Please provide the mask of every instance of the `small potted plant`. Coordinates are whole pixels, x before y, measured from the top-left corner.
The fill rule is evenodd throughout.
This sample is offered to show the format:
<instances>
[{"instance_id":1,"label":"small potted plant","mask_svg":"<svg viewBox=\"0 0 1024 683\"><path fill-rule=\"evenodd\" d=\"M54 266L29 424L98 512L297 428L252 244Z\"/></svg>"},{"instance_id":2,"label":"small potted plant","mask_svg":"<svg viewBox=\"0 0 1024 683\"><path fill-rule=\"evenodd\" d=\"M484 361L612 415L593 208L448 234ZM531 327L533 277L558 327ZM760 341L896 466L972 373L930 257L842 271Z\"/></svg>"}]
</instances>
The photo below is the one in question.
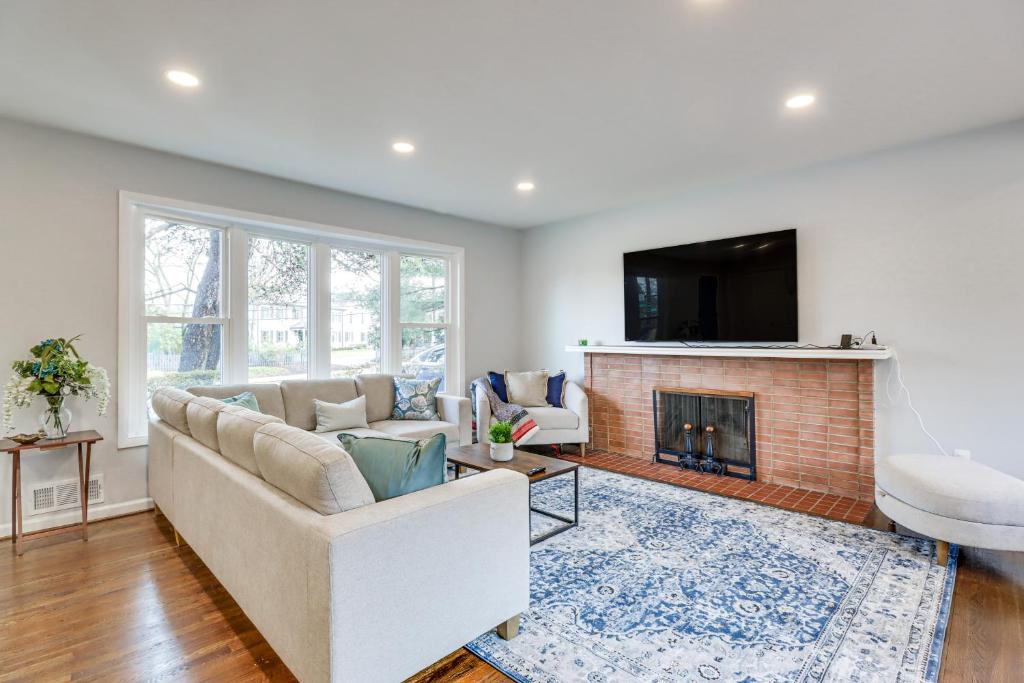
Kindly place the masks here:
<instances>
[{"instance_id":1,"label":"small potted plant","mask_svg":"<svg viewBox=\"0 0 1024 683\"><path fill-rule=\"evenodd\" d=\"M492 460L504 462L505 461L510 461L513 457L512 428L510 423L500 421L493 424L489 430L490 442L490 456Z\"/></svg>"}]
</instances>

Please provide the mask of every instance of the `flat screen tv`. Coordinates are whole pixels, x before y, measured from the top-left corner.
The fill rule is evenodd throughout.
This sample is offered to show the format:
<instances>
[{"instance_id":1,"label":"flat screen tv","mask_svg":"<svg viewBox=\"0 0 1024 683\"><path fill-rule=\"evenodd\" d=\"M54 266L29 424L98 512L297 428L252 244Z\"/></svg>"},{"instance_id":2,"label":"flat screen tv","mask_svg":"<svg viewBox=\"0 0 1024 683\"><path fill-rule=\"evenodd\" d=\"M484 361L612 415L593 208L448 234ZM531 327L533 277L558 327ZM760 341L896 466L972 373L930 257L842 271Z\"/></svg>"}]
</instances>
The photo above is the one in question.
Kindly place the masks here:
<instances>
[{"instance_id":1,"label":"flat screen tv","mask_svg":"<svg viewBox=\"0 0 1024 683\"><path fill-rule=\"evenodd\" d=\"M798 338L796 229L779 231L628 253L624 253L625 340L641 342L796 342Z\"/></svg>"}]
</instances>

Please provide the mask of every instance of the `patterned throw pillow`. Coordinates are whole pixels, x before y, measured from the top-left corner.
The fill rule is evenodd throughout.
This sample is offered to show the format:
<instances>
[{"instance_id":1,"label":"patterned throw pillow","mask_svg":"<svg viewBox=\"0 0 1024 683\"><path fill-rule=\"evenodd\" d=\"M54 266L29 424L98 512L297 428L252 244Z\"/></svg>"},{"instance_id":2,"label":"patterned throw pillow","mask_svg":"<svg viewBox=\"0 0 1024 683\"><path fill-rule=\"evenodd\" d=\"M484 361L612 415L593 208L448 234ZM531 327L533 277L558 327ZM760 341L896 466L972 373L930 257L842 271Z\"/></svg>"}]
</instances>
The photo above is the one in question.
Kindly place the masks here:
<instances>
[{"instance_id":1,"label":"patterned throw pillow","mask_svg":"<svg viewBox=\"0 0 1024 683\"><path fill-rule=\"evenodd\" d=\"M436 396L441 380L437 378L426 380L404 378L395 376L394 380L395 390L395 403L391 418L397 420L440 420L436 407Z\"/></svg>"}]
</instances>

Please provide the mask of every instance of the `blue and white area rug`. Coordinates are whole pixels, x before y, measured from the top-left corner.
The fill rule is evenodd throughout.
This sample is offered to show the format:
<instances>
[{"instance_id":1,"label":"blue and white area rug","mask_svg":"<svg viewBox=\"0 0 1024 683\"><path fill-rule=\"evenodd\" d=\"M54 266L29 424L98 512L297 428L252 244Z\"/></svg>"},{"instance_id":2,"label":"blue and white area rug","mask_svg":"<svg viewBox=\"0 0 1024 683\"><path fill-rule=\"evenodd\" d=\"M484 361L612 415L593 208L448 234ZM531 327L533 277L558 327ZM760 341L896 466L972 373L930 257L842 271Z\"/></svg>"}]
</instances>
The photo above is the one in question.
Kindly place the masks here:
<instances>
[{"instance_id":1,"label":"blue and white area rug","mask_svg":"<svg viewBox=\"0 0 1024 683\"><path fill-rule=\"evenodd\" d=\"M531 558L531 609L523 615L519 636L508 643L490 632L468 645L469 649L515 680L536 682L801 681L936 681L957 561L954 548L947 568L934 565L932 541L912 538L599 470L581 469L581 525L533 547ZM571 476L546 481L534 488L534 505L571 514Z\"/></svg>"}]
</instances>

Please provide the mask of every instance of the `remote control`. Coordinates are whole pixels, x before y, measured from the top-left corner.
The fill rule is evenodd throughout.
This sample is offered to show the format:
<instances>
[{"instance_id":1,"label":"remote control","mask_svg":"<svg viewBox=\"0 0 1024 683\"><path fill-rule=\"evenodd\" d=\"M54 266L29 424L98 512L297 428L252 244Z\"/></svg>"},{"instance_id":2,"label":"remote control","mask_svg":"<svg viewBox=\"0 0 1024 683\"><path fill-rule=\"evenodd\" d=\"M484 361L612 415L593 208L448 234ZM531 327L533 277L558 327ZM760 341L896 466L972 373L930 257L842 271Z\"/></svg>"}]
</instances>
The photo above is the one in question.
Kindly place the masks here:
<instances>
[{"instance_id":1,"label":"remote control","mask_svg":"<svg viewBox=\"0 0 1024 683\"><path fill-rule=\"evenodd\" d=\"M538 467L532 469L527 472L527 476L530 476L544 472L547 468L542 466Z\"/></svg>"}]
</instances>

